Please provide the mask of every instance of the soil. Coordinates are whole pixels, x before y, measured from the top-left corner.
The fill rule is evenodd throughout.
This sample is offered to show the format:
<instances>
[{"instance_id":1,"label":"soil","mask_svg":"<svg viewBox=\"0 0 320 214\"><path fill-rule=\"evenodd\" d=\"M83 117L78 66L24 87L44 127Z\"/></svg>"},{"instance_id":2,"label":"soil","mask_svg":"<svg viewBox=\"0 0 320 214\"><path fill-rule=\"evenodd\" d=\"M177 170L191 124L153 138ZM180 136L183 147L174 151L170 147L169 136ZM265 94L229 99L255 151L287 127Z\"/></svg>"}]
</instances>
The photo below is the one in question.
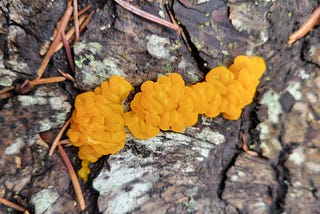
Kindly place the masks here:
<instances>
[{"instance_id":1,"label":"soil","mask_svg":"<svg viewBox=\"0 0 320 214\"><path fill-rule=\"evenodd\" d=\"M59 76L58 69L68 72L77 79L75 83L68 81L37 86L27 94L11 93L9 98L0 99L0 197L14 202L26 208L31 213L80 213L73 188L66 168L58 152L49 158L48 151L54 138L67 119L71 116L74 98L78 93L91 90L112 75L121 75L135 87L135 91L129 96L128 102L144 80L154 80L160 75L176 72L180 73L189 85L202 80L209 69L220 65L229 66L237 55L257 55L263 57L267 64L267 70L262 78L253 102L245 108L240 119L233 121L224 120L221 116L210 119L200 115L197 124L181 133L164 132L149 140L138 140L128 134L125 148L117 154L102 158L91 166L92 171L86 184L80 181L87 207L82 213L303 213L320 213L320 52L319 29L318 25L307 35L291 45L287 44L288 38L309 16L318 5L318 1L303 0L297 1L190 0L168 1L168 8L163 1L130 1L138 8L169 20L168 9L172 12L183 30L184 40L176 31L149 21L130 12L111 0L97 1L85 0L78 3L81 9L90 3L95 12L89 24L80 37L80 41L72 45L76 72L72 73L63 48L53 56L43 77ZM50 40L56 25L66 9L66 0L45 1L13 0L1 0L0 5L0 89L14 85L26 79L34 79L43 57L39 53ZM65 147L76 170L82 166L77 156L77 147ZM19 212L0 203L0 213L17 213ZM243 151L243 136L253 153Z\"/></svg>"}]
</instances>

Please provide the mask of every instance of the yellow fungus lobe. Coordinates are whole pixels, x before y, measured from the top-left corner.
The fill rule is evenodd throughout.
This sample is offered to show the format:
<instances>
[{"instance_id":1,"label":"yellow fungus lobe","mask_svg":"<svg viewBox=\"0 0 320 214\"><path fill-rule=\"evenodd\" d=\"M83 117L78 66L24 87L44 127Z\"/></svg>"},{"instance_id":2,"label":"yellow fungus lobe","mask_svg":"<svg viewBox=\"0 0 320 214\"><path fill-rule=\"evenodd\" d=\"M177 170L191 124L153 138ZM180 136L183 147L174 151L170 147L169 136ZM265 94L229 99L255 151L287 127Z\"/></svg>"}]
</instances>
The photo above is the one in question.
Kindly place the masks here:
<instances>
[{"instance_id":1,"label":"yellow fungus lobe","mask_svg":"<svg viewBox=\"0 0 320 214\"><path fill-rule=\"evenodd\" d=\"M78 156L82 161L82 167L78 172L78 174L85 182L90 172L88 165L91 163L95 162L103 155L114 154L123 148L125 143L126 134L124 130L124 121L123 116L124 112L123 107L121 104L133 88L128 82L119 76L112 76L109 80L104 82L92 92L86 92L78 95L75 100L75 109L72 115L70 128L67 133L67 135L72 143L79 148Z\"/></svg>"},{"instance_id":2,"label":"yellow fungus lobe","mask_svg":"<svg viewBox=\"0 0 320 214\"><path fill-rule=\"evenodd\" d=\"M181 103L185 97L185 85L184 81L180 75L176 73L172 73L167 76L160 76L157 81L158 82L147 81L141 85L141 92L137 93L132 101L130 106L132 111L125 113L125 124L135 137L142 139L146 139L156 136L160 130L183 131L190 123L189 119L183 116L182 113L188 113L182 111Z\"/></svg>"}]
</instances>

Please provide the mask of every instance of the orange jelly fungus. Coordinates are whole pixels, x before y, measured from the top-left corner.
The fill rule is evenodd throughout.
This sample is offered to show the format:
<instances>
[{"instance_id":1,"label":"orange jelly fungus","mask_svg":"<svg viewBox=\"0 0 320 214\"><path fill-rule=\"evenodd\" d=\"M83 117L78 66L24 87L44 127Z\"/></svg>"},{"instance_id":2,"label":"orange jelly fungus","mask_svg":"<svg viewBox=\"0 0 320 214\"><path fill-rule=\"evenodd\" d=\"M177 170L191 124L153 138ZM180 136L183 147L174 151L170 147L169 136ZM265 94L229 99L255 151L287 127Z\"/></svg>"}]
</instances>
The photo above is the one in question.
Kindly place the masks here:
<instances>
[{"instance_id":1,"label":"orange jelly fungus","mask_svg":"<svg viewBox=\"0 0 320 214\"><path fill-rule=\"evenodd\" d=\"M70 140L75 146L79 147L79 157L82 161L82 167L78 172L79 176L84 180L86 180L90 172L88 165L94 162L103 155L114 154L123 148L125 143L126 134L123 127L126 125L134 137L141 139L147 139L155 136L161 131L171 130L175 132L182 132L186 127L194 125L197 122L199 114L204 114L208 117L216 117L221 113L225 119L236 120L240 117L243 108L247 105L252 102L260 78L266 69L265 61L260 57L249 57L241 55L235 58L234 63L227 68L222 66L214 68L206 75L205 81L188 86L187 87L180 74L172 73L167 76L160 76L156 82L150 81L144 82L141 86L141 91L136 94L130 104L131 110L125 113L122 104L132 89L130 83L118 76L111 77L109 81L104 82L92 92L86 92L77 96L75 102L75 108L71 120L71 127L67 133Z\"/></svg>"},{"instance_id":2,"label":"orange jelly fungus","mask_svg":"<svg viewBox=\"0 0 320 214\"><path fill-rule=\"evenodd\" d=\"M128 96L129 92L133 89L129 82L128 82L119 76L112 76L109 80L104 82L92 92L86 92L78 95L75 100L75 109L73 112L71 120L71 126L67 133L67 135L74 146L79 147L78 157L82 160L82 167L78 172L79 176L86 181L90 171L88 164L95 162L103 155L114 154L123 148L125 143L126 134L124 130L124 121L123 117L124 111L122 104L123 100Z\"/></svg>"},{"instance_id":3,"label":"orange jelly fungus","mask_svg":"<svg viewBox=\"0 0 320 214\"><path fill-rule=\"evenodd\" d=\"M198 114L204 114L209 117L217 117L221 112L224 118L232 120L237 120L240 116L243 108L251 102L254 96L260 78L266 69L265 61L260 57L249 57L240 55L236 57L233 64L228 68L222 66L212 69L206 76L205 81L190 86L186 86L181 76L176 73L172 73L167 76L160 76L157 80L157 82L147 81L141 85L141 92L137 93L131 103L131 111L124 113L125 124L133 135L137 138L142 139L147 139L156 136L160 130L171 130L177 132L181 132L188 126L192 126L197 122Z\"/></svg>"}]
</instances>

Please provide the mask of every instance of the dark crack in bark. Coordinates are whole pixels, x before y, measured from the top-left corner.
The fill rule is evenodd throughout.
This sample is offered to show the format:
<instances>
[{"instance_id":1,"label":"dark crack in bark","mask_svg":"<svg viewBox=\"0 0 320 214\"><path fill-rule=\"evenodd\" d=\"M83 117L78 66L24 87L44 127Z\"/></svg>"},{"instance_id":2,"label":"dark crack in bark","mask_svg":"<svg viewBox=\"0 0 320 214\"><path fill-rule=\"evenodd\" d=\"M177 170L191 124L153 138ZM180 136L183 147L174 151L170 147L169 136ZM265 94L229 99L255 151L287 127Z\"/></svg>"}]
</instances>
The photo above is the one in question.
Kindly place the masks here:
<instances>
[{"instance_id":1,"label":"dark crack in bark","mask_svg":"<svg viewBox=\"0 0 320 214\"><path fill-rule=\"evenodd\" d=\"M289 182L290 184L290 173L287 167L285 167L285 162L286 162L292 148L289 146L287 146L280 152L278 158L277 162L271 164L275 174L277 180L277 184L274 188L275 188L275 195L273 195L273 198L272 203L270 209L270 213L283 213L285 209L285 203L288 187Z\"/></svg>"}]
</instances>

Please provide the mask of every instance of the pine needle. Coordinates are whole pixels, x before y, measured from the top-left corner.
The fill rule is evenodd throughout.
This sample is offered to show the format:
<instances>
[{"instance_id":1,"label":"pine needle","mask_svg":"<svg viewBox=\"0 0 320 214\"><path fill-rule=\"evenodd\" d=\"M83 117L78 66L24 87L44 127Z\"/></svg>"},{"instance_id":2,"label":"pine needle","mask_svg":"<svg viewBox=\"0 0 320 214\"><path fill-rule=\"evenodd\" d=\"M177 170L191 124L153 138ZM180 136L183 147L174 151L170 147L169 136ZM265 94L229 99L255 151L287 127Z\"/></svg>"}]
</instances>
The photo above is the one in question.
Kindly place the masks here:
<instances>
[{"instance_id":1,"label":"pine needle","mask_svg":"<svg viewBox=\"0 0 320 214\"><path fill-rule=\"evenodd\" d=\"M26 212L26 209L25 208L10 201L4 198L0 198L0 203L4 204L5 205L21 212Z\"/></svg>"},{"instance_id":2,"label":"pine needle","mask_svg":"<svg viewBox=\"0 0 320 214\"><path fill-rule=\"evenodd\" d=\"M59 132L54 141L51 147L49 152L49 156L53 156L51 155L53 154L55 149L58 145L61 138L66 129L70 123L71 121L71 117L70 120L69 118Z\"/></svg>"},{"instance_id":3,"label":"pine needle","mask_svg":"<svg viewBox=\"0 0 320 214\"><path fill-rule=\"evenodd\" d=\"M85 202L80 185L79 181L75 172L72 165L70 160L62 146L59 143L58 148L59 152L62 158L65 163L68 170L71 181L73 185L78 203L81 211L83 211L85 208L86 207Z\"/></svg>"},{"instance_id":4,"label":"pine needle","mask_svg":"<svg viewBox=\"0 0 320 214\"><path fill-rule=\"evenodd\" d=\"M294 43L294 42L303 37L311 31L314 27L314 26L318 24L320 20L320 6L318 6L313 12L310 17L306 20L300 28L290 36L288 42L286 43L290 44Z\"/></svg>"}]
</instances>

